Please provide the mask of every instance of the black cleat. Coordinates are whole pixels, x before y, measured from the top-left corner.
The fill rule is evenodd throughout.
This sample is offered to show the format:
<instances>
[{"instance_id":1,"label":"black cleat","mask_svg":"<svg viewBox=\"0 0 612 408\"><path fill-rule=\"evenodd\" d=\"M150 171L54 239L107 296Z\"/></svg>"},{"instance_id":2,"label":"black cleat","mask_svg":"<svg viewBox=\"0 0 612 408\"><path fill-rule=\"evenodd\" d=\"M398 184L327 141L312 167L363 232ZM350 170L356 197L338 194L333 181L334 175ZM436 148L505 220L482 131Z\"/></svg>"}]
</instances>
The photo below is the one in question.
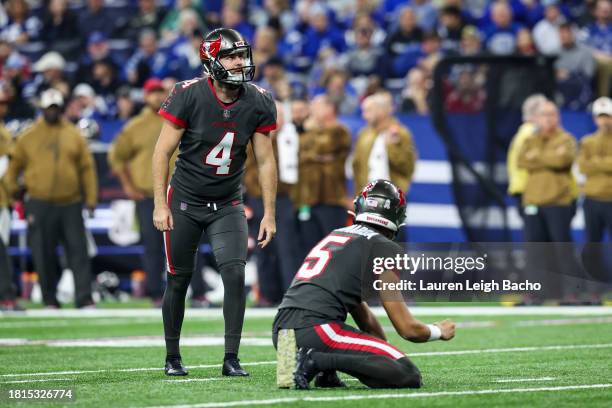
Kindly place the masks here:
<instances>
[{"instance_id":1,"label":"black cleat","mask_svg":"<svg viewBox=\"0 0 612 408\"><path fill-rule=\"evenodd\" d=\"M323 371L318 373L315 377L315 386L321 388L345 388L346 384L339 378L335 370L331 370L327 371Z\"/></svg>"},{"instance_id":2,"label":"black cleat","mask_svg":"<svg viewBox=\"0 0 612 408\"><path fill-rule=\"evenodd\" d=\"M294 383L295 389L302 390L310 389L309 384L319 371L311 355L314 349L310 349L300 348L296 355L296 370L294 374Z\"/></svg>"},{"instance_id":3,"label":"black cleat","mask_svg":"<svg viewBox=\"0 0 612 408\"><path fill-rule=\"evenodd\" d=\"M174 358L170 359L166 359L165 368L165 374L169 376L184 376L188 375L188 371L183 364L181 358Z\"/></svg>"},{"instance_id":4,"label":"black cleat","mask_svg":"<svg viewBox=\"0 0 612 408\"><path fill-rule=\"evenodd\" d=\"M237 377L249 376L249 373L244 370L241 366L238 358L229 358L231 359L224 360L222 368L222 375L226 376Z\"/></svg>"}]
</instances>

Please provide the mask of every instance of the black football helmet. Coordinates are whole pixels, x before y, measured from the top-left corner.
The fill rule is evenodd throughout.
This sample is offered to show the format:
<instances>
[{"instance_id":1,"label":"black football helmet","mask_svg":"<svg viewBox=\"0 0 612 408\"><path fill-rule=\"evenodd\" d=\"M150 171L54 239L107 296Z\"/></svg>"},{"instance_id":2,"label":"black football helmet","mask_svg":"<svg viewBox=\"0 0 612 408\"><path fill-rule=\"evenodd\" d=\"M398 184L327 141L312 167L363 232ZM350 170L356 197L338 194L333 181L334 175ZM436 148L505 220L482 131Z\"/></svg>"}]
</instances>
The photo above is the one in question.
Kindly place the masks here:
<instances>
[{"instance_id":1,"label":"black football helmet","mask_svg":"<svg viewBox=\"0 0 612 408\"><path fill-rule=\"evenodd\" d=\"M406 202L404 194L401 190L391 182L387 180L380 179L371 182L359 193L353 202L356 222L361 222L370 224L385 228L396 233L401 225L403 225L406 217Z\"/></svg>"},{"instance_id":2,"label":"black football helmet","mask_svg":"<svg viewBox=\"0 0 612 408\"><path fill-rule=\"evenodd\" d=\"M252 61L252 53L250 45L242 35L236 30L225 28L218 28L208 33L203 39L200 46L200 58L203 65L205 73L215 80L225 83L236 85L253 80L255 72L255 66ZM233 70L229 71L221 64L220 59L225 56L236 54L237 53L243 53L245 64L239 71Z\"/></svg>"}]
</instances>

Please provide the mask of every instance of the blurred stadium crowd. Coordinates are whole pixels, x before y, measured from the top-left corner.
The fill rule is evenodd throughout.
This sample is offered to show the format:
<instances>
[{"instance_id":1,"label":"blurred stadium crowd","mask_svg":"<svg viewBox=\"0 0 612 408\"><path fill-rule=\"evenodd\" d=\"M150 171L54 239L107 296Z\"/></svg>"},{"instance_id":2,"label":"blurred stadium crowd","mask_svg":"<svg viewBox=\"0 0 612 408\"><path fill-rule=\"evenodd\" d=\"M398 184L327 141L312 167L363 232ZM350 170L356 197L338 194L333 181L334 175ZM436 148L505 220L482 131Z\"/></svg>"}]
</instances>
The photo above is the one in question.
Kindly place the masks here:
<instances>
[{"instance_id":1,"label":"blurred stadium crowd","mask_svg":"<svg viewBox=\"0 0 612 408\"><path fill-rule=\"evenodd\" d=\"M280 99L328 94L338 103L342 114L351 114L359 110L359 99L384 88L392 92L401 111L428 113L427 101L433 67L441 57L449 55L555 55L560 92L558 101L562 108L584 110L596 94L603 95L609 93L612 62L612 6L610 0L500 0L496 1L476 0L338 0L326 1L304 0L187 0L167 1L94 0L82 1L56 0L5 0L0 7L0 81L4 96L10 105L6 120L33 118L39 93L50 86L59 89L69 101L67 111L70 118L127 119L137 111L132 101L142 99L141 88L148 77L166 78L171 82L199 76L201 72L198 49L202 34L218 26L236 28L253 43L258 82ZM479 97L470 104L450 103L450 109L461 111L479 109Z\"/></svg>"},{"instance_id":2,"label":"blurred stadium crowd","mask_svg":"<svg viewBox=\"0 0 612 408\"><path fill-rule=\"evenodd\" d=\"M535 241L566 241L575 211L576 187L570 192L560 184L576 184L569 172L578 152L573 138L561 129L557 109L586 111L597 96L609 95L612 75L612 1L544 0L408 0L249 0L181 0L173 1L137 0L39 1L7 0L0 5L0 118L17 143L25 130L31 139L33 119L53 105L62 106L64 117L90 135L100 132L95 123L127 121L107 158L127 197L135 201L145 247L146 294L158 303L162 293L160 233L143 228L152 210L150 176L135 169L150 169L150 153L163 119L154 114L175 82L202 76L199 48L202 35L219 26L235 28L252 43L257 84L271 91L278 101L279 123L291 123L276 135L280 177L277 214L278 234L275 245L256 255L259 278L258 303L265 306L278 303L306 252L328 232L346 223L346 208L351 208L344 164L352 153L352 167L349 171L356 191L373 178L387 178L407 190L418 155L409 130L393 117L395 112L430 114L433 69L444 56L556 56L554 66L557 86L553 105L541 99L539 107L528 108L523 135L537 130L566 148L562 165L552 164L547 174L510 193L522 200L521 210L535 205L552 207L550 217L543 211L526 223L526 238ZM480 71L467 69L446 83L444 109L452 113L482 112L486 99ZM72 224L63 234L81 237L68 252L81 253L81 259L68 259L75 270L77 307L93 305L87 282L91 272L83 255L86 251L82 229ZM245 187L252 220L258 220L263 212L253 158L248 159ZM546 146L514 144L514 167L541 169L548 164L537 162ZM350 131L337 120L339 115L361 115L367 124L353 144ZM43 278L43 302L49 307L59 306L54 293L59 277L48 271ZM608 175L597 186L592 207L612 198ZM92 164L83 158L82 183L98 186ZM0 299L7 308L15 307L13 288L0 284ZM83 202L92 212L97 202L95 188L84 187ZM141 131L153 144L137 151L134 143ZM564 195L542 199L542 189L553 185ZM10 194L16 190L17 164L9 168ZM604 117L612 114L609 99L598 109ZM205 289L200 277L198 296L206 305ZM596 210L608 217L612 212L608 203ZM71 217L80 211L80 207L70 211L57 217ZM33 192L25 170L26 190ZM40 248L39 259L50 256ZM253 236L259 223L251 221ZM27 142L21 141L21 150L29 149ZM301 229L294 229L296 215ZM546 231L551 225L561 232ZM132 169L122 174L124 164ZM32 206L26 213L40 211Z\"/></svg>"}]
</instances>

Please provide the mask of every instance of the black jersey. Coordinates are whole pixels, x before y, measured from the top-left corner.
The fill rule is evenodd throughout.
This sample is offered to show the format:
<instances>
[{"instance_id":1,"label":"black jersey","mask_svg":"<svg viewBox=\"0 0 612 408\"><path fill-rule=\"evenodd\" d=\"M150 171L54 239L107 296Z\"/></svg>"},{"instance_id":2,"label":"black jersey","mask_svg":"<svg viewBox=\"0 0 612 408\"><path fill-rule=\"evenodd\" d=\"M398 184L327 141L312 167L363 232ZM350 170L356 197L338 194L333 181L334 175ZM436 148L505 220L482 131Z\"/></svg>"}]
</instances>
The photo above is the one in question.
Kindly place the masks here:
<instances>
[{"instance_id":1,"label":"black jersey","mask_svg":"<svg viewBox=\"0 0 612 408\"><path fill-rule=\"evenodd\" d=\"M269 93L256 85L243 84L239 98L229 105L219 100L213 87L212 80L208 78L197 78L177 83L159 110L159 114L173 123L185 129L179 145L179 153L174 174L171 181L173 188L182 192L187 201L197 204L204 202L227 202L241 198L241 187L248 143L255 132L265 133L276 129L276 107L273 99Z\"/></svg>"},{"instance_id":2,"label":"black jersey","mask_svg":"<svg viewBox=\"0 0 612 408\"><path fill-rule=\"evenodd\" d=\"M283 328L296 328L313 324L318 324L322 321L345 321L348 313L363 301L374 279L372 265L372 260L376 257L393 257L403 253L402 248L396 243L383 236L370 227L361 224L335 230L317 244L308 254L285 295L279 309L299 309L308 313L293 314L298 321L284 322Z\"/></svg>"}]
</instances>

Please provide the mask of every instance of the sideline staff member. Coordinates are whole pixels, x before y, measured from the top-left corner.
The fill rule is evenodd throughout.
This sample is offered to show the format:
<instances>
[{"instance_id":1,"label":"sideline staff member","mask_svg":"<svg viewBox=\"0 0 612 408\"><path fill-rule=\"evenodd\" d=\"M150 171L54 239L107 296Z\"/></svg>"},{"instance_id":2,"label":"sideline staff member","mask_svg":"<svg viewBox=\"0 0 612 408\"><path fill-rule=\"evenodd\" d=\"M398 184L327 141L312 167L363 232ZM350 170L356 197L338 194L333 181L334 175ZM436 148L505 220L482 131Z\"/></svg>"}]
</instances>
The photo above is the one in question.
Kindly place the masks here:
<instances>
[{"instance_id":1,"label":"sideline staff member","mask_svg":"<svg viewBox=\"0 0 612 408\"><path fill-rule=\"evenodd\" d=\"M93 157L84 138L76 127L62 117L63 97L59 90L49 89L42 93L40 103L43 113L39 119L17 139L7 174L7 188L13 196L18 192L17 178L23 172L26 193L25 204L29 239L35 268L39 275L44 304L48 307L57 308L56 288L59 277L57 247L59 240L63 243L69 267L73 272L75 281L75 303L78 308L94 306L91 296L91 265L87 249L87 242L82 212L83 202L92 215L97 203L97 178Z\"/></svg>"}]
</instances>

